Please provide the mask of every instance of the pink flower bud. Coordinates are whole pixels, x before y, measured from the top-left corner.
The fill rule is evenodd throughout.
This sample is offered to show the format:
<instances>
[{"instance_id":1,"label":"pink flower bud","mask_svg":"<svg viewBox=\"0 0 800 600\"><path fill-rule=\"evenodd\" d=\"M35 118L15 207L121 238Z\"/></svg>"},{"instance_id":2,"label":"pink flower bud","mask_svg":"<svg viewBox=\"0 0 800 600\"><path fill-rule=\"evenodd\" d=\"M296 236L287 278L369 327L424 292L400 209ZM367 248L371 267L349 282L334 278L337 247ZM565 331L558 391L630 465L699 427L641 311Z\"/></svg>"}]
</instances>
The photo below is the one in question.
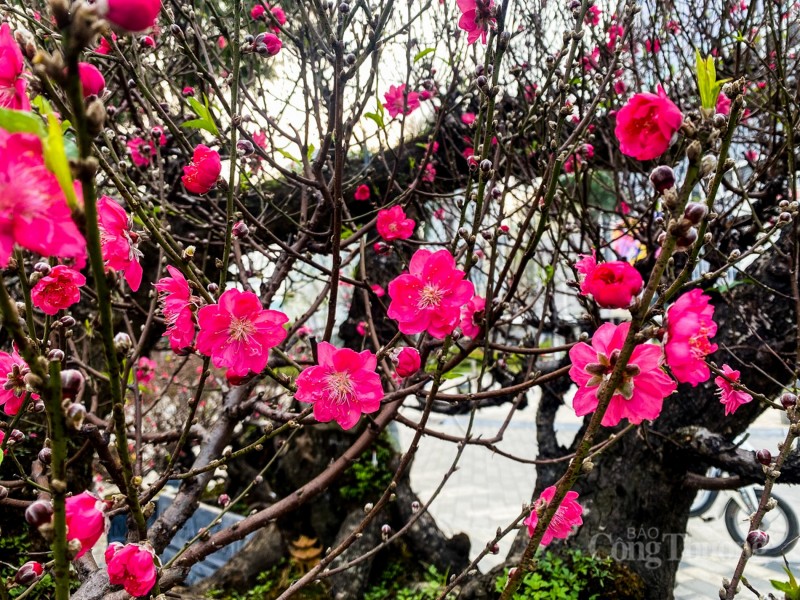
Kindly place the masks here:
<instances>
[{"instance_id":1,"label":"pink flower bud","mask_svg":"<svg viewBox=\"0 0 800 600\"><path fill-rule=\"evenodd\" d=\"M153 27L161 9L162 0L98 0L95 5L98 14L112 24L116 29L134 33L143 31Z\"/></svg>"},{"instance_id":2,"label":"pink flower bud","mask_svg":"<svg viewBox=\"0 0 800 600\"><path fill-rule=\"evenodd\" d=\"M759 530L750 531L747 537L747 542L753 550L757 550L762 548L769 543L769 536L766 532Z\"/></svg>"},{"instance_id":3,"label":"pink flower bud","mask_svg":"<svg viewBox=\"0 0 800 600\"><path fill-rule=\"evenodd\" d=\"M73 369L67 369L61 372L61 380L62 390L64 398L72 399L76 397L80 390L84 382L84 376L80 371Z\"/></svg>"},{"instance_id":4,"label":"pink flower bud","mask_svg":"<svg viewBox=\"0 0 800 600\"><path fill-rule=\"evenodd\" d=\"M767 449L761 449L756 452L756 457L759 463L765 466L769 466L771 464L772 458L771 452Z\"/></svg>"},{"instance_id":5,"label":"pink flower bud","mask_svg":"<svg viewBox=\"0 0 800 600\"><path fill-rule=\"evenodd\" d=\"M78 66L79 77L80 77L84 98L91 96L100 96L104 90L106 83L103 75L98 68L89 63L81 62Z\"/></svg>"},{"instance_id":6,"label":"pink flower bud","mask_svg":"<svg viewBox=\"0 0 800 600\"><path fill-rule=\"evenodd\" d=\"M249 229L246 223L239 221L233 225L232 229L232 233L234 237L238 239L246 237L249 233Z\"/></svg>"},{"instance_id":7,"label":"pink flower bud","mask_svg":"<svg viewBox=\"0 0 800 600\"><path fill-rule=\"evenodd\" d=\"M79 558L94 546L106 529L106 520L104 512L106 504L88 492L84 492L66 499L66 511L67 537L69 541L76 540L80 542L81 547L74 557Z\"/></svg>"},{"instance_id":8,"label":"pink flower bud","mask_svg":"<svg viewBox=\"0 0 800 600\"><path fill-rule=\"evenodd\" d=\"M421 361L419 353L415 348L409 347L404 347L397 353L397 364L396 371L399 376L404 377L409 377L415 374L419 369L421 365Z\"/></svg>"},{"instance_id":9,"label":"pink flower bud","mask_svg":"<svg viewBox=\"0 0 800 600\"><path fill-rule=\"evenodd\" d=\"M227 494L221 494L218 498L218 504L223 507L227 507L230 503L231 500L229 495Z\"/></svg>"},{"instance_id":10,"label":"pink flower bud","mask_svg":"<svg viewBox=\"0 0 800 600\"><path fill-rule=\"evenodd\" d=\"M797 397L795 394L788 392L785 393L780 396L780 401L783 407L786 409L796 406L797 402Z\"/></svg>"},{"instance_id":11,"label":"pink flower bud","mask_svg":"<svg viewBox=\"0 0 800 600\"><path fill-rule=\"evenodd\" d=\"M16 573L14 580L18 585L27 586L31 585L41 577L44 571L44 568L42 564L35 561L29 561L22 565Z\"/></svg>"}]
</instances>

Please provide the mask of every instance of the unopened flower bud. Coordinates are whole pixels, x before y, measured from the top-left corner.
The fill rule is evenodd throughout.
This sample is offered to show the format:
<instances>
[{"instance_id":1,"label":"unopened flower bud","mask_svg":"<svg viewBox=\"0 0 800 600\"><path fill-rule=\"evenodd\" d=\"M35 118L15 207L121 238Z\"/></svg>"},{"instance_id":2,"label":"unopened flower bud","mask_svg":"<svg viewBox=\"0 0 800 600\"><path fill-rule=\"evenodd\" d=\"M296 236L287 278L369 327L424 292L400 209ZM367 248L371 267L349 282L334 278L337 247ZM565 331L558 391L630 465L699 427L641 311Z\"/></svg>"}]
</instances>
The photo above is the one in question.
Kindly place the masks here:
<instances>
[{"instance_id":1,"label":"unopened flower bud","mask_svg":"<svg viewBox=\"0 0 800 600\"><path fill-rule=\"evenodd\" d=\"M678 251L683 251L687 250L697 241L698 235L696 228L690 228L686 233L677 240L675 250Z\"/></svg>"},{"instance_id":2,"label":"unopened flower bud","mask_svg":"<svg viewBox=\"0 0 800 600\"><path fill-rule=\"evenodd\" d=\"M7 445L12 446L22 442L25 440L25 434L21 431L17 429L13 429L8 436Z\"/></svg>"},{"instance_id":3,"label":"unopened flower bud","mask_svg":"<svg viewBox=\"0 0 800 600\"><path fill-rule=\"evenodd\" d=\"M708 210L705 204L694 202L687 204L684 214L684 217L694 225L698 225L708 213Z\"/></svg>"},{"instance_id":4,"label":"unopened flower bud","mask_svg":"<svg viewBox=\"0 0 800 600\"><path fill-rule=\"evenodd\" d=\"M132 348L132 342L130 336L124 332L120 332L115 335L114 340L114 345L115 349L118 353L125 354L129 353Z\"/></svg>"},{"instance_id":5,"label":"unopened flower bud","mask_svg":"<svg viewBox=\"0 0 800 600\"><path fill-rule=\"evenodd\" d=\"M492 164L491 160L487 159L483 159L480 164L480 167L483 172L487 172L491 170L492 168Z\"/></svg>"},{"instance_id":6,"label":"unopened flower bud","mask_svg":"<svg viewBox=\"0 0 800 600\"><path fill-rule=\"evenodd\" d=\"M14 580L15 583L22 586L29 586L37 581L44 574L44 568L42 564L35 561L30 561L23 564L19 569L15 575Z\"/></svg>"},{"instance_id":7,"label":"unopened flower bud","mask_svg":"<svg viewBox=\"0 0 800 600\"><path fill-rule=\"evenodd\" d=\"M392 532L392 528L387 524L383 524L381 528L381 535L383 540L386 541L390 536Z\"/></svg>"},{"instance_id":8,"label":"unopened flower bud","mask_svg":"<svg viewBox=\"0 0 800 600\"><path fill-rule=\"evenodd\" d=\"M73 369L67 369L62 371L61 372L61 379L62 393L64 398L73 399L77 396L84 382L84 376L80 371Z\"/></svg>"},{"instance_id":9,"label":"unopened flower bud","mask_svg":"<svg viewBox=\"0 0 800 600\"><path fill-rule=\"evenodd\" d=\"M25 518L27 523L32 526L38 528L50 524L53 514L52 504L48 501L44 500L38 500L29 505L25 512Z\"/></svg>"},{"instance_id":10,"label":"unopened flower bud","mask_svg":"<svg viewBox=\"0 0 800 600\"><path fill-rule=\"evenodd\" d=\"M243 221L239 221L233 225L232 230L232 235L238 239L246 237L249 235L249 227Z\"/></svg>"},{"instance_id":11,"label":"unopened flower bud","mask_svg":"<svg viewBox=\"0 0 800 600\"><path fill-rule=\"evenodd\" d=\"M246 139L244 140L239 140L237 143L237 152L239 155L246 156L252 155L254 152L254 147L253 143Z\"/></svg>"},{"instance_id":12,"label":"unopened flower bud","mask_svg":"<svg viewBox=\"0 0 800 600\"><path fill-rule=\"evenodd\" d=\"M750 532L747 536L747 543L753 550L757 550L762 548L769 543L769 536L766 532L759 530L755 530Z\"/></svg>"},{"instance_id":13,"label":"unopened flower bud","mask_svg":"<svg viewBox=\"0 0 800 600\"><path fill-rule=\"evenodd\" d=\"M701 166L701 174L704 176L709 174L715 170L717 166L717 158L713 155L706 155L702 157Z\"/></svg>"},{"instance_id":14,"label":"unopened flower bud","mask_svg":"<svg viewBox=\"0 0 800 600\"><path fill-rule=\"evenodd\" d=\"M667 190L673 188L675 185L675 177L674 172L670 166L662 165L655 168L650 175L650 180L657 192L662 193Z\"/></svg>"},{"instance_id":15,"label":"unopened flower bud","mask_svg":"<svg viewBox=\"0 0 800 600\"><path fill-rule=\"evenodd\" d=\"M216 294L219 290L219 285L215 283L210 283L207 287L207 291L211 294Z\"/></svg>"},{"instance_id":16,"label":"unopened flower bud","mask_svg":"<svg viewBox=\"0 0 800 600\"><path fill-rule=\"evenodd\" d=\"M34 272L39 273L44 276L47 276L51 271L51 267L48 263L44 262L37 262L33 268Z\"/></svg>"},{"instance_id":17,"label":"unopened flower bud","mask_svg":"<svg viewBox=\"0 0 800 600\"><path fill-rule=\"evenodd\" d=\"M79 403L72 403L66 408L65 414L67 425L73 429L78 430L81 428L85 419L87 411L83 404Z\"/></svg>"},{"instance_id":18,"label":"unopened flower bud","mask_svg":"<svg viewBox=\"0 0 800 600\"><path fill-rule=\"evenodd\" d=\"M772 458L771 452L767 449L761 449L756 452L756 460L763 465L768 466L771 464Z\"/></svg>"},{"instance_id":19,"label":"unopened flower bud","mask_svg":"<svg viewBox=\"0 0 800 600\"><path fill-rule=\"evenodd\" d=\"M785 393L780 396L780 401L783 407L786 409L796 406L797 402L797 397L795 394L788 392Z\"/></svg>"},{"instance_id":20,"label":"unopened flower bud","mask_svg":"<svg viewBox=\"0 0 800 600\"><path fill-rule=\"evenodd\" d=\"M779 214L778 220L779 222L786 223L791 222L792 218L792 217L791 213L787 212L783 212Z\"/></svg>"},{"instance_id":21,"label":"unopened flower bud","mask_svg":"<svg viewBox=\"0 0 800 600\"><path fill-rule=\"evenodd\" d=\"M71 316L67 315L59 319L59 323L64 327L68 329L76 325L76 320Z\"/></svg>"},{"instance_id":22,"label":"unopened flower bud","mask_svg":"<svg viewBox=\"0 0 800 600\"><path fill-rule=\"evenodd\" d=\"M231 500L229 495L222 493L218 498L218 504L223 507L227 507L230 503Z\"/></svg>"},{"instance_id":23,"label":"unopened flower bud","mask_svg":"<svg viewBox=\"0 0 800 600\"><path fill-rule=\"evenodd\" d=\"M415 500L416 501L413 501L411 505L411 509L413 513L417 513L420 510L421 506L419 502Z\"/></svg>"},{"instance_id":24,"label":"unopened flower bud","mask_svg":"<svg viewBox=\"0 0 800 600\"><path fill-rule=\"evenodd\" d=\"M64 352L59 349L53 349L48 352L47 357L49 361L57 362L61 362L64 360L65 356Z\"/></svg>"},{"instance_id":25,"label":"unopened flower bud","mask_svg":"<svg viewBox=\"0 0 800 600\"><path fill-rule=\"evenodd\" d=\"M42 464L47 465L51 464L52 458L52 449L48 447L44 447L39 451L38 455L38 459Z\"/></svg>"}]
</instances>

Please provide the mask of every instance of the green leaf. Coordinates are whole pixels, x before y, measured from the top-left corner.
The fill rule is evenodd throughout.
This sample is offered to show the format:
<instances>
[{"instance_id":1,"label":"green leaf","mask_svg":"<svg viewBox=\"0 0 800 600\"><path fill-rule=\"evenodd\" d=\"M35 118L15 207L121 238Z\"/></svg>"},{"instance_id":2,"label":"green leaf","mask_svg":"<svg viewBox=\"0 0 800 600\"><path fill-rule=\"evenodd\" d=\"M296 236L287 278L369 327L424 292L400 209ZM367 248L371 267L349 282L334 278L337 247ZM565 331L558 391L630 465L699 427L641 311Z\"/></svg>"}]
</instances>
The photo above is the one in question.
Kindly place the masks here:
<instances>
[{"instance_id":1,"label":"green leaf","mask_svg":"<svg viewBox=\"0 0 800 600\"><path fill-rule=\"evenodd\" d=\"M0 108L0 127L11 133L33 133L43 140L47 135L47 130L44 125L41 118L32 113L2 108Z\"/></svg>"},{"instance_id":2,"label":"green leaf","mask_svg":"<svg viewBox=\"0 0 800 600\"><path fill-rule=\"evenodd\" d=\"M714 60L713 56L709 56L704 59L696 48L696 64L698 87L701 100L701 104L704 109L711 110L715 109L718 97L723 85L731 79L717 80Z\"/></svg>"},{"instance_id":3,"label":"green leaf","mask_svg":"<svg viewBox=\"0 0 800 600\"><path fill-rule=\"evenodd\" d=\"M183 123L182 127L206 130L214 136L219 136L220 134L210 110L207 96L203 95L203 104L193 97L189 97L188 101L198 118Z\"/></svg>"},{"instance_id":4,"label":"green leaf","mask_svg":"<svg viewBox=\"0 0 800 600\"><path fill-rule=\"evenodd\" d=\"M427 56L435 52L435 47L430 47L425 49L424 49L419 52L414 56L413 60L414 64L426 56Z\"/></svg>"},{"instance_id":5,"label":"green leaf","mask_svg":"<svg viewBox=\"0 0 800 600\"><path fill-rule=\"evenodd\" d=\"M63 135L60 122L51 111L47 116L48 122L48 134L44 146L44 156L46 165L51 172L53 172L65 196L67 203L71 210L77 210L79 203L74 187L70 168L66 153Z\"/></svg>"},{"instance_id":6,"label":"green leaf","mask_svg":"<svg viewBox=\"0 0 800 600\"><path fill-rule=\"evenodd\" d=\"M279 148L275 148L276 151L283 156L288 159L296 163L300 163L301 161L299 158L295 157L291 154L288 152L284 150Z\"/></svg>"}]
</instances>

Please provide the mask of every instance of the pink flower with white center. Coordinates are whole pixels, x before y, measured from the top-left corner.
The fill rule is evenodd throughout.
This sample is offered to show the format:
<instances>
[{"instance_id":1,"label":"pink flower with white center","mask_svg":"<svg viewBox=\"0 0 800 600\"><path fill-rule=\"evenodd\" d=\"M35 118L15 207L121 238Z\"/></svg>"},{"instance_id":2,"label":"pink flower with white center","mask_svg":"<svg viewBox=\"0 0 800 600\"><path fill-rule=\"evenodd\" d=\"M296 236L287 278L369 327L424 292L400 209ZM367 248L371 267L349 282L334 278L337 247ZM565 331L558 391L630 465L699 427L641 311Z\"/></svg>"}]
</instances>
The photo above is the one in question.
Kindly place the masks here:
<instances>
[{"instance_id":1,"label":"pink flower with white center","mask_svg":"<svg viewBox=\"0 0 800 600\"><path fill-rule=\"evenodd\" d=\"M146 385L154 379L156 374L157 364L152 360L147 357L141 356L138 361L136 371L136 378L139 383Z\"/></svg>"},{"instance_id":2,"label":"pink flower with white center","mask_svg":"<svg viewBox=\"0 0 800 600\"><path fill-rule=\"evenodd\" d=\"M25 72L23 56L8 23L3 23L0 27L0 107L16 110L29 111L31 107L26 91L27 87L27 81L23 76Z\"/></svg>"},{"instance_id":3,"label":"pink flower with white center","mask_svg":"<svg viewBox=\"0 0 800 600\"><path fill-rule=\"evenodd\" d=\"M7 265L15 243L43 256L84 257L86 245L85 240L74 223L63 192L54 174L47 169L44 159L42 144L37 136L24 133L10 133L0 128L0 268Z\"/></svg>"},{"instance_id":4,"label":"pink flower with white center","mask_svg":"<svg viewBox=\"0 0 800 600\"><path fill-rule=\"evenodd\" d=\"M210 357L216 368L228 368L228 377L241 378L260 373L266 367L268 359L268 350L283 341L287 335L283 326L289 319L283 312L263 308L257 295L251 292L243 292L236 289L229 289L221 295L217 304L205 306L198 311L197 318L199 329L196 342L197 351Z\"/></svg>"},{"instance_id":5,"label":"pink flower with white center","mask_svg":"<svg viewBox=\"0 0 800 600\"><path fill-rule=\"evenodd\" d=\"M725 407L725 416L732 414L742 405L753 401L752 395L744 391L735 389L734 384L739 382L740 378L740 371L734 370L727 364L723 364L722 371L727 378L720 376L716 377L714 381L718 388L718 392L720 395L720 401Z\"/></svg>"},{"instance_id":6,"label":"pink flower with white center","mask_svg":"<svg viewBox=\"0 0 800 600\"><path fill-rule=\"evenodd\" d=\"M546 546L554 539L566 539L571 533L574 527L582 526L582 515L583 509L577 501L578 493L574 491L568 491L553 516L541 540L541 545ZM523 522L527 527L529 535L533 536L539 517L537 510L544 511L555 495L556 487L550 486L544 490L534 505L532 512Z\"/></svg>"},{"instance_id":7,"label":"pink flower with white center","mask_svg":"<svg viewBox=\"0 0 800 600\"><path fill-rule=\"evenodd\" d=\"M295 397L298 401L313 404L313 411L315 419L320 422L336 421L346 431L356 425L362 414L370 414L379 410L383 392L380 376L376 372L377 360L375 355L368 350L358 353L348 348L338 349L325 341L317 345L318 365L306 368L301 372L296 381L297 389Z\"/></svg>"},{"instance_id":8,"label":"pink flower with white center","mask_svg":"<svg viewBox=\"0 0 800 600\"><path fill-rule=\"evenodd\" d=\"M682 295L668 310L666 319L667 331L664 344L666 361L675 378L682 383L689 383L693 386L709 380L710 372L705 360L707 355L717 351L717 346L708 340L717 333L717 325L713 320L714 306L710 304L710 298L699 289L694 289Z\"/></svg>"},{"instance_id":9,"label":"pink flower with white center","mask_svg":"<svg viewBox=\"0 0 800 600\"><path fill-rule=\"evenodd\" d=\"M648 343L636 345L624 371L622 379L613 395L601 422L602 426L613 427L624 418L635 424L654 419L661 413L664 398L674 392L678 385L661 369L662 354L660 346ZM619 325L605 323L594 334L591 345L582 342L572 347L569 353L572 364L569 373L570 377L579 387L573 400L573 407L578 416L584 416L594 411L598 404L597 394L602 384L606 382L613 370L630 327L630 322Z\"/></svg>"},{"instance_id":10,"label":"pink flower with white center","mask_svg":"<svg viewBox=\"0 0 800 600\"><path fill-rule=\"evenodd\" d=\"M103 195L97 202L97 206L102 255L105 262L106 271L113 270L122 272L131 290L135 292L139 289L143 275L143 271L139 261L142 254L138 247L139 235L132 230L133 221L123 208L112 199Z\"/></svg>"},{"instance_id":11,"label":"pink flower with white center","mask_svg":"<svg viewBox=\"0 0 800 600\"><path fill-rule=\"evenodd\" d=\"M421 366L421 358L419 352L414 347L403 347L397 352L396 357L397 363L396 372L401 378L409 377L418 372Z\"/></svg>"},{"instance_id":12,"label":"pink flower with white center","mask_svg":"<svg viewBox=\"0 0 800 600\"><path fill-rule=\"evenodd\" d=\"M68 541L77 540L81 543L81 550L76 554L75 558L80 558L94 546L105 531L107 522L104 512L107 504L88 492L84 492L80 494L66 498L66 513L67 537Z\"/></svg>"},{"instance_id":13,"label":"pink flower with white center","mask_svg":"<svg viewBox=\"0 0 800 600\"><path fill-rule=\"evenodd\" d=\"M493 28L496 24L494 0L456 0L457 5L462 14L458 23L458 27L468 33L468 43L473 45L479 38L482 44L486 44L489 27Z\"/></svg>"},{"instance_id":14,"label":"pink flower with white center","mask_svg":"<svg viewBox=\"0 0 800 600\"><path fill-rule=\"evenodd\" d=\"M398 205L378 212L376 225L379 235L386 241L392 241L398 239L408 239L413 235L416 225L415 221L407 217L402 207Z\"/></svg>"},{"instance_id":15,"label":"pink flower with white center","mask_svg":"<svg viewBox=\"0 0 800 600\"><path fill-rule=\"evenodd\" d=\"M27 391L27 387L24 378L29 371L26 363L14 348L11 354L4 352L0 352L0 402L6 415L13 416L18 413L24 402ZM32 392L31 399L36 400L40 397Z\"/></svg>"},{"instance_id":16,"label":"pink flower with white center","mask_svg":"<svg viewBox=\"0 0 800 600\"><path fill-rule=\"evenodd\" d=\"M417 92L409 91L405 99L406 84L402 84L398 86L392 85L384 95L386 101L383 105L392 118L402 115L409 115L420 106L419 95Z\"/></svg>"},{"instance_id":17,"label":"pink flower with white center","mask_svg":"<svg viewBox=\"0 0 800 600\"><path fill-rule=\"evenodd\" d=\"M446 248L435 252L425 249L419 249L413 256L409 264L409 272L401 275L390 282L388 289L391 300L387 313L389 317L398 321L399 330L406 334L414 334L426 331L435 338L442 339L451 333L459 323L462 306L474 296L474 286L470 281L464 280L465 273L457 268L454 258Z\"/></svg>"},{"instance_id":18,"label":"pink flower with white center","mask_svg":"<svg viewBox=\"0 0 800 600\"><path fill-rule=\"evenodd\" d=\"M147 544L122 544L118 542L112 542L106 550L105 557L109 578L109 582L113 585L122 585L126 592L132 596L139 597L147 595L156 583L157 575L157 569L155 563L155 551Z\"/></svg>"},{"instance_id":19,"label":"pink flower with white center","mask_svg":"<svg viewBox=\"0 0 800 600\"><path fill-rule=\"evenodd\" d=\"M171 277L163 277L154 285L159 294L163 313L167 327L165 334L169 339L171 348L177 353L182 353L193 344L195 336L195 317L193 308L200 305L200 298L192 294L191 289L188 282L179 269L170 265L166 267Z\"/></svg>"},{"instance_id":20,"label":"pink flower with white center","mask_svg":"<svg viewBox=\"0 0 800 600\"><path fill-rule=\"evenodd\" d=\"M50 272L36 283L31 290L31 298L34 305L48 315L55 315L59 310L63 310L80 301L80 287L86 284L86 278L79 272L64 265L55 265Z\"/></svg>"},{"instance_id":21,"label":"pink flower with white center","mask_svg":"<svg viewBox=\"0 0 800 600\"><path fill-rule=\"evenodd\" d=\"M141 32L153 27L161 9L162 0L96 0L95 5L98 14L105 19L118 30L134 33Z\"/></svg>"},{"instance_id":22,"label":"pink flower with white center","mask_svg":"<svg viewBox=\"0 0 800 600\"><path fill-rule=\"evenodd\" d=\"M132 160L135 165L139 167L145 167L149 165L156 152L151 142L141 137L137 137L130 140L126 144Z\"/></svg>"},{"instance_id":23,"label":"pink flower with white center","mask_svg":"<svg viewBox=\"0 0 800 600\"><path fill-rule=\"evenodd\" d=\"M479 336L485 313L485 306L486 302L484 297L479 296L475 296L462 308L460 326L463 334L471 338L475 339Z\"/></svg>"}]
</instances>

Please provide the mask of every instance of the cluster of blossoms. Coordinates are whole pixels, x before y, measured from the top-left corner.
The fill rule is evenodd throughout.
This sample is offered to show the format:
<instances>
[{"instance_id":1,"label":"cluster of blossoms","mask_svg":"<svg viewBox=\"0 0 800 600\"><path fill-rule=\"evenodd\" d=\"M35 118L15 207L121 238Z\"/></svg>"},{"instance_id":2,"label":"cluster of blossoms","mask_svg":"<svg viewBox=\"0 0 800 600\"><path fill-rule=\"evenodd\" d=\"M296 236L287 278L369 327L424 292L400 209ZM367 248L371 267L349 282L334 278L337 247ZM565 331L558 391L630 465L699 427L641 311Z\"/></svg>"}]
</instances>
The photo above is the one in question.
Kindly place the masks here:
<instances>
[{"instance_id":1,"label":"cluster of blossoms","mask_svg":"<svg viewBox=\"0 0 800 600\"><path fill-rule=\"evenodd\" d=\"M253 50L263 56L274 56L278 54L282 47L282 42L279 37L282 28L287 22L287 18L285 13L281 7L277 6L271 6L265 3L257 3L251 8L250 15L253 20L267 22L270 31L259 33L252 41Z\"/></svg>"}]
</instances>

